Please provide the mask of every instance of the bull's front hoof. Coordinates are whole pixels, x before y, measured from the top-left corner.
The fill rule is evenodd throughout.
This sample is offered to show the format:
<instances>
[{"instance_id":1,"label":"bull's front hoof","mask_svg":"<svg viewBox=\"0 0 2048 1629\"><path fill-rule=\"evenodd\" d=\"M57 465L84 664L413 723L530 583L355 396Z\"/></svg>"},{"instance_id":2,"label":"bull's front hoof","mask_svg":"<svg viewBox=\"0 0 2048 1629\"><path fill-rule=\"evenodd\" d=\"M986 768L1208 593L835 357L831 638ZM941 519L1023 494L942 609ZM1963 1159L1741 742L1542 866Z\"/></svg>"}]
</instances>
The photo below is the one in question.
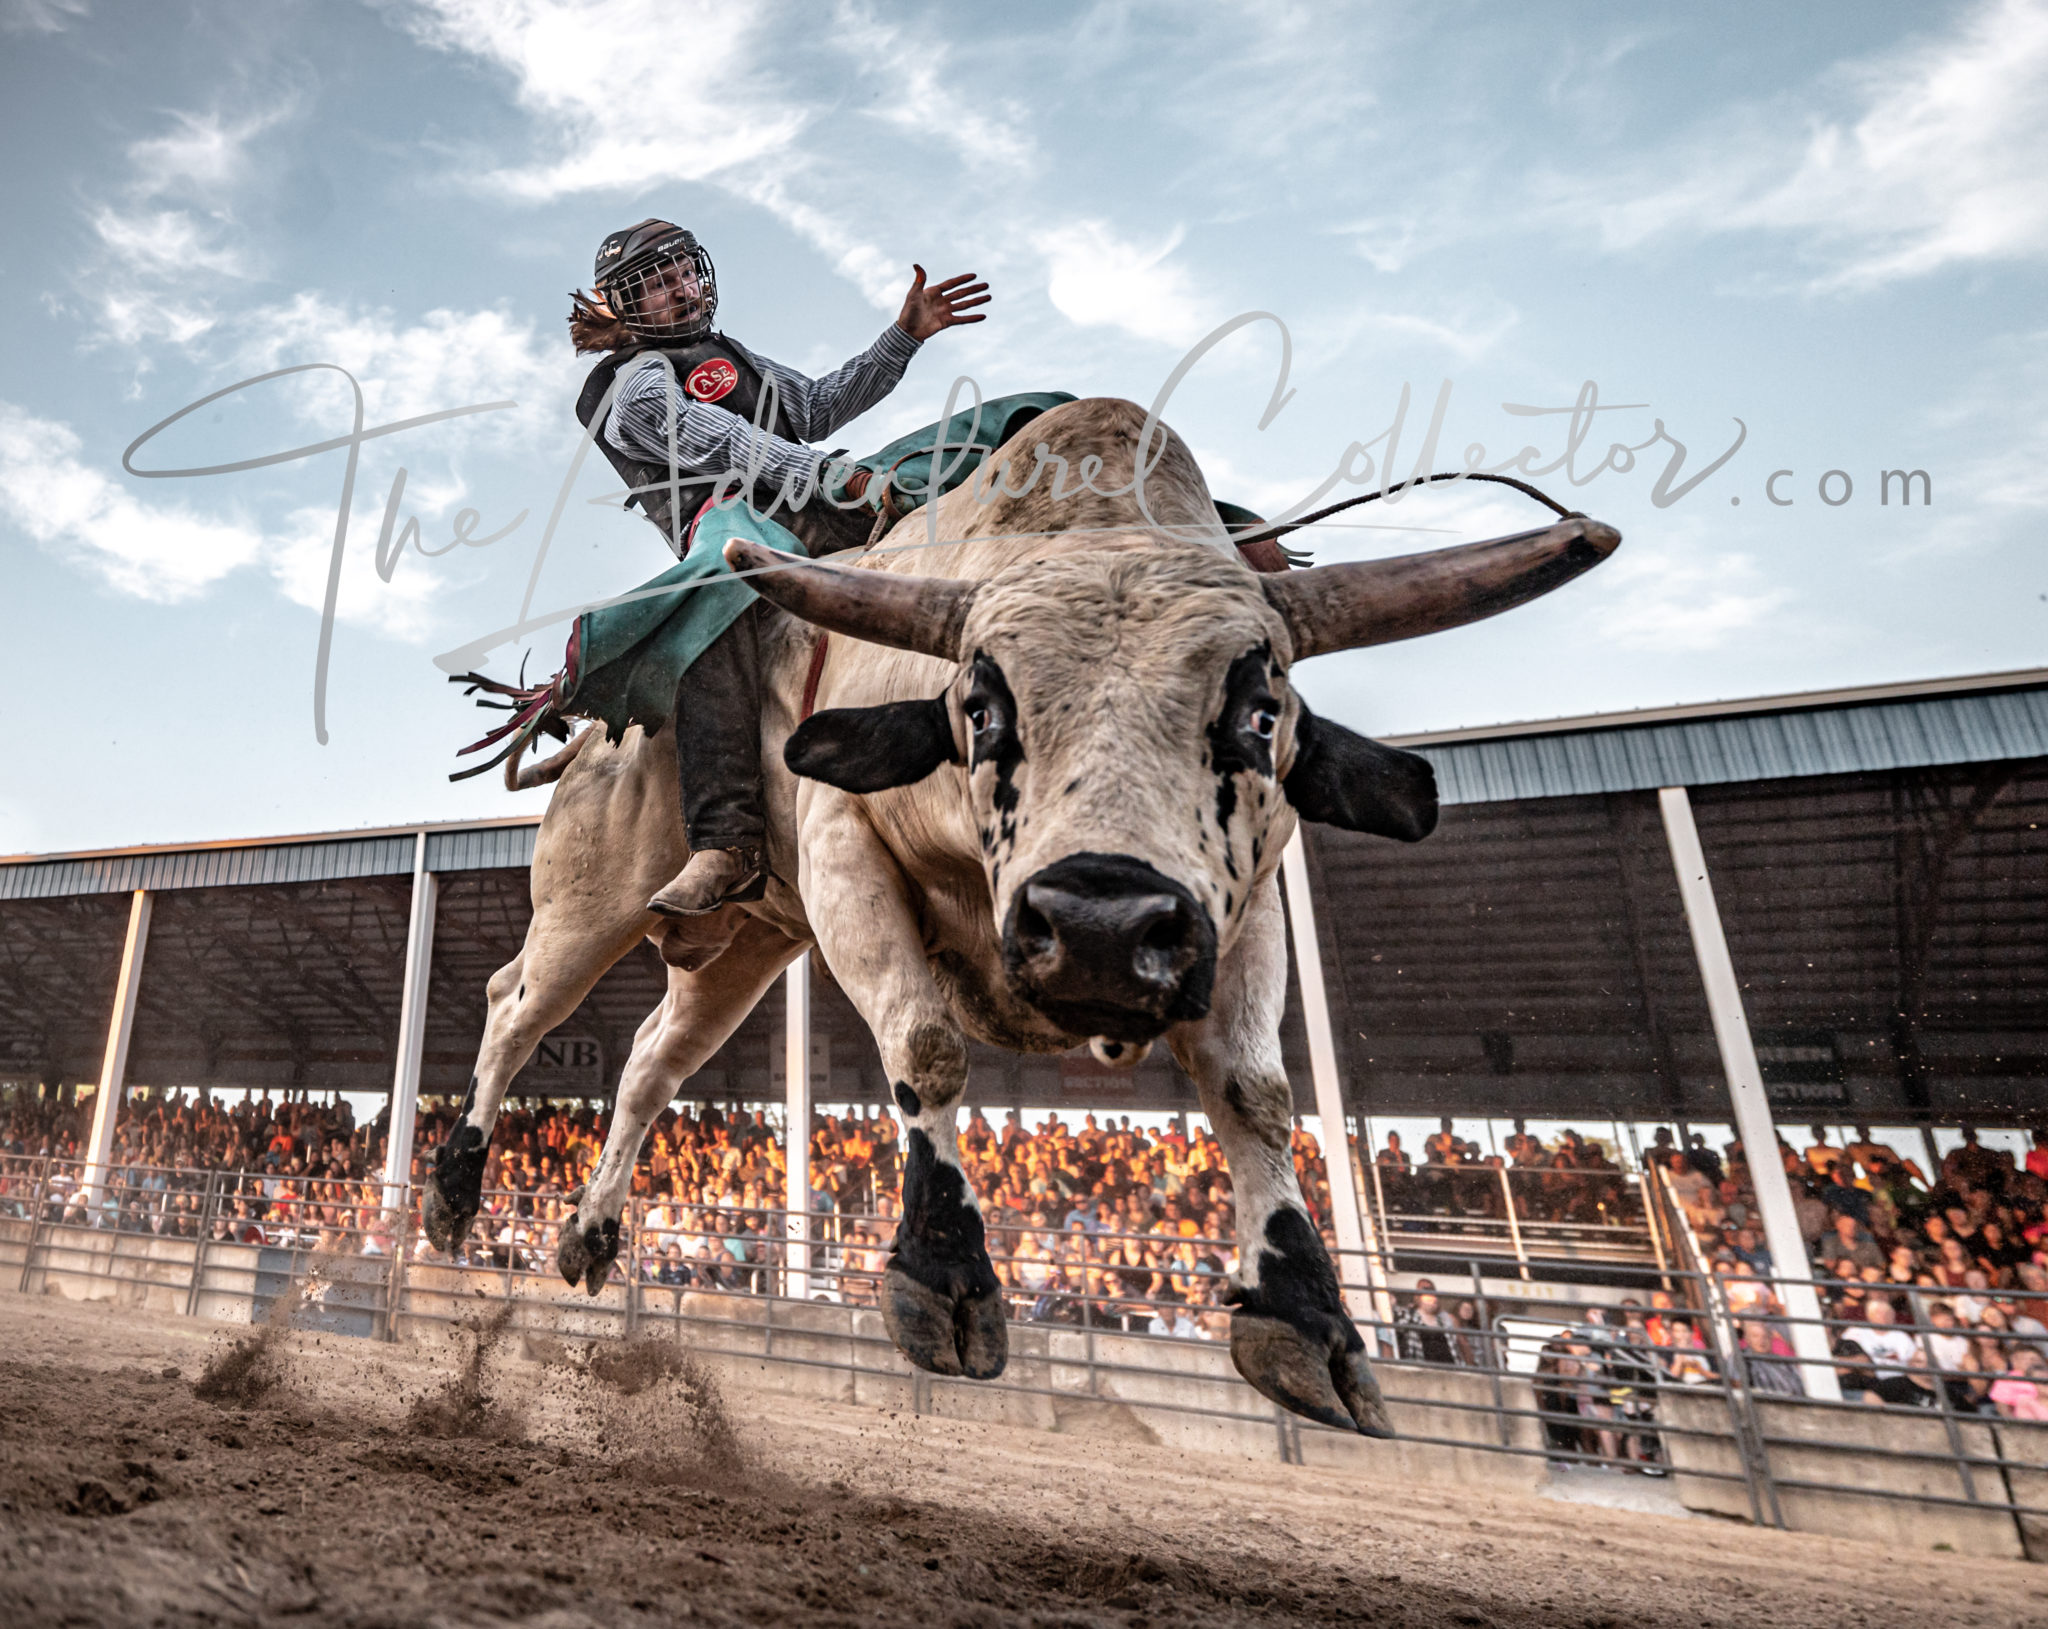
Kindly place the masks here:
<instances>
[{"instance_id":1,"label":"bull's front hoof","mask_svg":"<svg viewBox=\"0 0 2048 1629\"><path fill-rule=\"evenodd\" d=\"M557 1245L557 1266L566 1283L572 1287L581 1282L590 1296L595 1297L602 1289L620 1249L620 1227L617 1219L611 1218L584 1227L574 1216L562 1225Z\"/></svg>"},{"instance_id":2,"label":"bull's front hoof","mask_svg":"<svg viewBox=\"0 0 2048 1629\"><path fill-rule=\"evenodd\" d=\"M460 1123L435 1153L433 1169L421 1190L421 1223L431 1246L450 1255L460 1248L480 1207L482 1180L488 1155L487 1141L477 1127Z\"/></svg>"},{"instance_id":3,"label":"bull's front hoof","mask_svg":"<svg viewBox=\"0 0 2048 1629\"><path fill-rule=\"evenodd\" d=\"M1007 1362L1007 1333L1001 1296L985 1263L980 1273L945 1274L939 1286L928 1285L892 1261L883 1275L880 1300L885 1325L895 1345L914 1366L936 1374L990 1380L1002 1374Z\"/></svg>"},{"instance_id":4,"label":"bull's front hoof","mask_svg":"<svg viewBox=\"0 0 2048 1629\"><path fill-rule=\"evenodd\" d=\"M1353 1430L1372 1438L1392 1438L1396 1432L1361 1342L1350 1322L1326 1315L1307 1315L1303 1325L1242 1308L1232 1315L1231 1358L1240 1375L1261 1394L1289 1411L1340 1430Z\"/></svg>"}]
</instances>

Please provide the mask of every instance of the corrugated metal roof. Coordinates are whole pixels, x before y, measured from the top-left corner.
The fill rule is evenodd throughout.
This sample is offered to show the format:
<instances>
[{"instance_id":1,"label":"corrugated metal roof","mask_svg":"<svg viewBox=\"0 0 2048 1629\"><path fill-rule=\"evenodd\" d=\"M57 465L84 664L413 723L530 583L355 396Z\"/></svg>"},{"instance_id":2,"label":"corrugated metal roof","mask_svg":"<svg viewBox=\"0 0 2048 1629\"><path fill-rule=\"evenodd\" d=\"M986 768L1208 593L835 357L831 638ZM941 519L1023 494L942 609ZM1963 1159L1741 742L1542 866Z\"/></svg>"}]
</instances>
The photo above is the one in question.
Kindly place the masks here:
<instances>
[{"instance_id":1,"label":"corrugated metal roof","mask_svg":"<svg viewBox=\"0 0 2048 1629\"><path fill-rule=\"evenodd\" d=\"M158 851L115 856L65 858L0 865L0 900L130 891L141 888L166 890L241 885L298 883L412 872L415 838L410 836L336 839L279 845Z\"/></svg>"},{"instance_id":2,"label":"corrugated metal roof","mask_svg":"<svg viewBox=\"0 0 2048 1629\"><path fill-rule=\"evenodd\" d=\"M449 830L428 833L427 869L437 872L529 866L533 857L537 826L531 825Z\"/></svg>"},{"instance_id":3,"label":"corrugated metal roof","mask_svg":"<svg viewBox=\"0 0 2048 1629\"><path fill-rule=\"evenodd\" d=\"M2028 672L1889 686L1391 738L1434 763L1444 804L1468 804L1686 785L1718 784L2048 756L2048 674ZM117 892L295 882L411 873L418 827L369 832L0 859L0 900ZM529 866L538 822L515 818L428 826L428 867L437 872Z\"/></svg>"},{"instance_id":4,"label":"corrugated metal roof","mask_svg":"<svg viewBox=\"0 0 2048 1629\"><path fill-rule=\"evenodd\" d=\"M301 883L384 875L410 875L414 866L416 831L397 834L185 849L148 850L118 854L59 857L0 862L0 900L127 892L136 889L166 890L245 885ZM526 867L531 863L536 828L534 824L429 830L428 868L437 872Z\"/></svg>"},{"instance_id":5,"label":"corrugated metal roof","mask_svg":"<svg viewBox=\"0 0 2048 1629\"><path fill-rule=\"evenodd\" d=\"M1450 805L1687 785L1701 785L2048 756L2048 687L1994 693L1931 696L1905 701L1687 719L1680 722L1519 733L1500 739L1439 740L1413 746L1437 768L1440 799Z\"/></svg>"},{"instance_id":6,"label":"corrugated metal roof","mask_svg":"<svg viewBox=\"0 0 2048 1629\"><path fill-rule=\"evenodd\" d=\"M1619 728L1766 713L1795 712L1980 693L2048 689L2048 668L2031 668L1927 680L1905 681L1660 706L1597 714L1557 717L1430 731L1410 731L1386 736L1387 741L1408 747Z\"/></svg>"}]
</instances>

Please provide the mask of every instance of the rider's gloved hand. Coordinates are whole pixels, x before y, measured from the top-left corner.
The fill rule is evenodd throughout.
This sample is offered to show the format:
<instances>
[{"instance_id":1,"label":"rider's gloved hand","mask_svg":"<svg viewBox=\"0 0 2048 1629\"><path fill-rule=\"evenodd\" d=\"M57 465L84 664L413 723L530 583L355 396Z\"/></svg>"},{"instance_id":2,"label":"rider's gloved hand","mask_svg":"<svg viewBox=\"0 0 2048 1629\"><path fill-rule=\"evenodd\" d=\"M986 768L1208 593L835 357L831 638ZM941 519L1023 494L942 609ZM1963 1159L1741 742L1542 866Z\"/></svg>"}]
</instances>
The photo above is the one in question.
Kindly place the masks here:
<instances>
[{"instance_id":1,"label":"rider's gloved hand","mask_svg":"<svg viewBox=\"0 0 2048 1629\"><path fill-rule=\"evenodd\" d=\"M873 481L873 471L862 465L828 461L821 474L821 491L826 500L837 508L849 510L859 507L874 509L887 483ZM871 485L874 490L870 497Z\"/></svg>"},{"instance_id":2,"label":"rider's gloved hand","mask_svg":"<svg viewBox=\"0 0 2048 1629\"><path fill-rule=\"evenodd\" d=\"M923 500L919 495L906 495L890 475L860 466L828 463L821 476L821 489L828 502L843 510L861 508L878 513L892 524L919 506Z\"/></svg>"}]
</instances>

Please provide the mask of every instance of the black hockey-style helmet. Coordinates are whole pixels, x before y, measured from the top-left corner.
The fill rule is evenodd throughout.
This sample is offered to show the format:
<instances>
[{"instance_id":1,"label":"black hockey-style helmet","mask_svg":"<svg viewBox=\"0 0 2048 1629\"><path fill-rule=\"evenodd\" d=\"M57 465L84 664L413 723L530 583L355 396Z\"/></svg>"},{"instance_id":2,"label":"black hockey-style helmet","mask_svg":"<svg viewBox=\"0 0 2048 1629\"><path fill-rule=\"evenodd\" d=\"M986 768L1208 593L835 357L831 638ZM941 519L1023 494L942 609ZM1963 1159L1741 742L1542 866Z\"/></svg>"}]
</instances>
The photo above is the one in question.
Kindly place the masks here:
<instances>
[{"instance_id":1,"label":"black hockey-style helmet","mask_svg":"<svg viewBox=\"0 0 2048 1629\"><path fill-rule=\"evenodd\" d=\"M716 276L711 258L692 233L662 219L650 218L606 237L597 251L593 284L611 311L636 335L658 341L692 340L710 332L717 305ZM683 299L660 312L647 310L649 289L660 284ZM694 301L686 297L693 283L697 292Z\"/></svg>"}]
</instances>

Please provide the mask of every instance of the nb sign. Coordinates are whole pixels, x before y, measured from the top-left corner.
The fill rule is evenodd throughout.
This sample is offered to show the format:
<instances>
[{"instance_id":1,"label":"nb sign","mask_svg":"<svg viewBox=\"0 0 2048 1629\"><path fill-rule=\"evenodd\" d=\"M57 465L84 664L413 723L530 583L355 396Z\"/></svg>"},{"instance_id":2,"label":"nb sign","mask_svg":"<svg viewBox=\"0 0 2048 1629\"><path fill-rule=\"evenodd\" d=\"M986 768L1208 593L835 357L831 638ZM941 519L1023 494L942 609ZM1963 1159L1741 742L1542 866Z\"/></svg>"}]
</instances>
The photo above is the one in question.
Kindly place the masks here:
<instances>
[{"instance_id":1,"label":"nb sign","mask_svg":"<svg viewBox=\"0 0 2048 1629\"><path fill-rule=\"evenodd\" d=\"M555 1034L541 1039L533 1056L511 1087L514 1092L568 1095L602 1095L605 1078L603 1047L594 1037Z\"/></svg>"}]
</instances>

